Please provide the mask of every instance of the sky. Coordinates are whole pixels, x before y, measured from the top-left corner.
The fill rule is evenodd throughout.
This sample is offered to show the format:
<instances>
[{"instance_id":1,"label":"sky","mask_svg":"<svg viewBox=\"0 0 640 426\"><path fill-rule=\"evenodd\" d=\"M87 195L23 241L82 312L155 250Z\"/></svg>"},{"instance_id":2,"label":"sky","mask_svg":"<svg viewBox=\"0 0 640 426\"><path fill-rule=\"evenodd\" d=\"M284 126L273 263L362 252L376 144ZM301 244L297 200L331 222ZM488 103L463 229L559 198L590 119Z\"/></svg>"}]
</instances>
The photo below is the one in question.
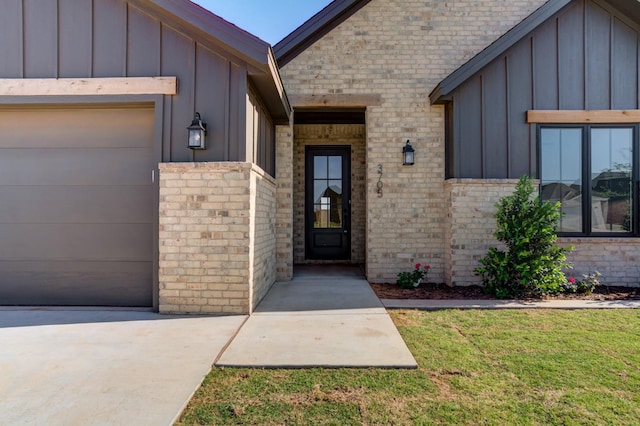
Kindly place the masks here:
<instances>
[{"instance_id":1,"label":"sky","mask_svg":"<svg viewBox=\"0 0 640 426\"><path fill-rule=\"evenodd\" d=\"M331 2L331 0L191 0L237 26L249 32L267 42L274 45L301 25Z\"/></svg>"}]
</instances>

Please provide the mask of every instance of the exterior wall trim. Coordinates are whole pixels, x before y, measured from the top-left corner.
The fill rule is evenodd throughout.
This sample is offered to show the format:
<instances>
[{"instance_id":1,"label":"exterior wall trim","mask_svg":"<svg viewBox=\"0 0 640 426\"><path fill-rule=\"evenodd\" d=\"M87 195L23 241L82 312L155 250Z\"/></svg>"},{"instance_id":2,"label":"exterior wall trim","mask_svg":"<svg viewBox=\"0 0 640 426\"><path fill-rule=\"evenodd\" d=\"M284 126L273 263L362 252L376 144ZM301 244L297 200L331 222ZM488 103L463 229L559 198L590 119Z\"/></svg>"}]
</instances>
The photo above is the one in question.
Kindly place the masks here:
<instances>
[{"instance_id":1,"label":"exterior wall trim","mask_svg":"<svg viewBox=\"0 0 640 426\"><path fill-rule=\"evenodd\" d=\"M602 124L609 123L636 123L640 122L640 110L587 110L583 111L577 110L529 110L527 113L527 123L531 124L536 123L554 124L589 123L598 123Z\"/></svg>"},{"instance_id":2,"label":"exterior wall trim","mask_svg":"<svg viewBox=\"0 0 640 426\"><path fill-rule=\"evenodd\" d=\"M290 95L289 98L293 106L299 108L348 107L357 107L357 108L382 105L382 96L379 94L329 94L317 95Z\"/></svg>"},{"instance_id":3,"label":"exterior wall trim","mask_svg":"<svg viewBox=\"0 0 640 426\"><path fill-rule=\"evenodd\" d=\"M51 78L37 79L0 79L0 96L56 96L79 95L147 95L159 94L166 95L177 95L177 77L128 77L126 78L69 78L55 79Z\"/></svg>"}]
</instances>

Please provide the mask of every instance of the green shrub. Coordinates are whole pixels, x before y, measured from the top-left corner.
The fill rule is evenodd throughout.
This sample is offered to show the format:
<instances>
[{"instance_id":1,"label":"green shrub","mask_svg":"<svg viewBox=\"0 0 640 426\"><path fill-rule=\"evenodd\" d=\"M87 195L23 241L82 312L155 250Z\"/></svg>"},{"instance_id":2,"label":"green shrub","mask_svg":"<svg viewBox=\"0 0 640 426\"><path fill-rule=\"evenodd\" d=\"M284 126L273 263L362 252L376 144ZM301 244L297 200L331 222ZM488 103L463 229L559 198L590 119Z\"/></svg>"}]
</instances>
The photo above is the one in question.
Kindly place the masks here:
<instances>
[{"instance_id":1,"label":"green shrub","mask_svg":"<svg viewBox=\"0 0 640 426\"><path fill-rule=\"evenodd\" d=\"M531 197L534 191L531 177L523 176L518 183L514 194L503 197L497 205L498 210L495 216L498 228L494 235L497 239L505 244L507 250L503 251L495 247L490 248L487 256L480 260L481 266L475 269L476 274L481 276L486 290L500 298L519 296L539 296L543 294L554 294L563 291L563 284L567 282L562 269L570 267L566 260L566 252L573 248L564 249L557 246L556 227L561 214L559 203L553 204L547 202L541 203L538 197Z\"/></svg>"}]
</instances>

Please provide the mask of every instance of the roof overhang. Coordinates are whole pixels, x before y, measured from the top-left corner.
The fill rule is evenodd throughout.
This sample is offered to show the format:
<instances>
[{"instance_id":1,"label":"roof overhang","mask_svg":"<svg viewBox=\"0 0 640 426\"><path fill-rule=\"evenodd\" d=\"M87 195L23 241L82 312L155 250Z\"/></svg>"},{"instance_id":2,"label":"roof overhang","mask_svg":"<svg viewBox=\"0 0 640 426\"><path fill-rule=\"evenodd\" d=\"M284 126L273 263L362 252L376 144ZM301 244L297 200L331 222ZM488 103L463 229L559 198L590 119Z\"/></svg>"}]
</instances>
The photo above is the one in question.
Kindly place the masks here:
<instances>
[{"instance_id":1,"label":"roof overhang","mask_svg":"<svg viewBox=\"0 0 640 426\"><path fill-rule=\"evenodd\" d=\"M223 19L211 12L188 0L128 0L129 2L153 13L159 18L171 23L184 32L195 36L199 39L210 44L247 63L248 76L254 83L259 94L276 123L288 123L291 110L277 66L272 48L269 44Z\"/></svg>"},{"instance_id":2,"label":"roof overhang","mask_svg":"<svg viewBox=\"0 0 640 426\"><path fill-rule=\"evenodd\" d=\"M274 50L279 66L282 67L292 60L314 43L371 1L369 0L334 0L322 10L312 17L274 46Z\"/></svg>"}]
</instances>

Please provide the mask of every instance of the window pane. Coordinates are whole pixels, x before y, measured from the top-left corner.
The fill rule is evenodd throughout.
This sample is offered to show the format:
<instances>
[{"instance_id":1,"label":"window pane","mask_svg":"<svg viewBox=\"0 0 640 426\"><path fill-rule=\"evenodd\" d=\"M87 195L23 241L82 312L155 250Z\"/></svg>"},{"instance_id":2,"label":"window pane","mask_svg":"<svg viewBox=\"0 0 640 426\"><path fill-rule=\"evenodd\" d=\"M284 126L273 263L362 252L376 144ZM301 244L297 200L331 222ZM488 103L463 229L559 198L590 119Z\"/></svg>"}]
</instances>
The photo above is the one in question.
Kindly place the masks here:
<instances>
[{"instance_id":1,"label":"window pane","mask_svg":"<svg viewBox=\"0 0 640 426\"><path fill-rule=\"evenodd\" d=\"M331 179L342 179L342 156L328 156L329 168L329 176L327 176Z\"/></svg>"},{"instance_id":2,"label":"window pane","mask_svg":"<svg viewBox=\"0 0 640 426\"><path fill-rule=\"evenodd\" d=\"M328 156L314 156L314 178L319 179L326 178L328 177L327 173L328 169Z\"/></svg>"},{"instance_id":3,"label":"window pane","mask_svg":"<svg viewBox=\"0 0 640 426\"><path fill-rule=\"evenodd\" d=\"M582 187L581 183L582 155L581 145L582 139L582 128L541 128L541 200L552 202L560 202L562 214L558 228L558 232L582 232Z\"/></svg>"},{"instance_id":4,"label":"window pane","mask_svg":"<svg viewBox=\"0 0 640 426\"><path fill-rule=\"evenodd\" d=\"M314 203L320 203L320 198L326 196L326 194L328 187L328 182L325 180L315 180L314 183Z\"/></svg>"},{"instance_id":5,"label":"window pane","mask_svg":"<svg viewBox=\"0 0 640 426\"><path fill-rule=\"evenodd\" d=\"M632 151L633 131L629 128L608 129L599 128L591 130L591 177L592 197L591 204L592 232L631 232L632 196Z\"/></svg>"},{"instance_id":6,"label":"window pane","mask_svg":"<svg viewBox=\"0 0 640 426\"><path fill-rule=\"evenodd\" d=\"M320 199L321 203L314 204L314 228L328 228L329 224L330 202L328 198L323 197Z\"/></svg>"}]
</instances>

